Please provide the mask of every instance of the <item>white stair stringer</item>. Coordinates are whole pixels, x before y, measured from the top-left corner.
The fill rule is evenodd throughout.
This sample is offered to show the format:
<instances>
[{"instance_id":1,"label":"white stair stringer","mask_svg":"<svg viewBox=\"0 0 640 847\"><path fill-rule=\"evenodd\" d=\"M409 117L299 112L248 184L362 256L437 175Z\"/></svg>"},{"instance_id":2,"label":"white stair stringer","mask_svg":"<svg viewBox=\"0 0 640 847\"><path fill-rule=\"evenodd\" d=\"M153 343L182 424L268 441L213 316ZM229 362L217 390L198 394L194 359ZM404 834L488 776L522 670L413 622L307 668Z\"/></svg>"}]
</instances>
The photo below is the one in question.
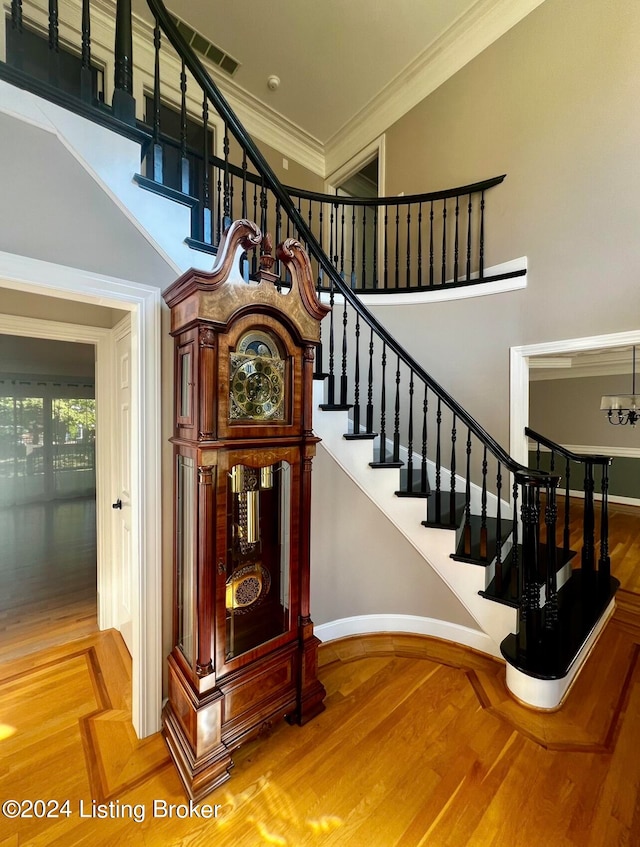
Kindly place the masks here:
<instances>
[{"instance_id":1,"label":"white stair stringer","mask_svg":"<svg viewBox=\"0 0 640 847\"><path fill-rule=\"evenodd\" d=\"M396 497L394 492L398 489L399 473L397 468L370 468L369 463L373 460L372 440L348 440L343 437L349 426L347 411L325 411L318 408L324 387L320 382L314 386L314 431L322 440L322 445L349 477L384 514L447 584L489 639L486 652L500 658L499 644L508 634L516 631L517 613L514 608L482 598L477 592L486 588L491 570L482 566L455 561L449 557L455 551L455 530L426 527L420 523L426 518L426 502L423 498Z\"/></svg>"}]
</instances>

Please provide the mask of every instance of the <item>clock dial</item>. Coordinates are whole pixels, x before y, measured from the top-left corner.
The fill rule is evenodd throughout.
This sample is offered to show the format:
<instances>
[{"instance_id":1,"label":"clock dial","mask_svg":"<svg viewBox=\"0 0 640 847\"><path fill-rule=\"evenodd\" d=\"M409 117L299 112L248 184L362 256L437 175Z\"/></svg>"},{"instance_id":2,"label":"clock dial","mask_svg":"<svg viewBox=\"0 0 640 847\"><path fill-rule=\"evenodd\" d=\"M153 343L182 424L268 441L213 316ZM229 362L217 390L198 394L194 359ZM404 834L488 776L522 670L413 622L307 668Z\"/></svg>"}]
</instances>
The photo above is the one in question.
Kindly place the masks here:
<instances>
[{"instance_id":1,"label":"clock dial","mask_svg":"<svg viewBox=\"0 0 640 847\"><path fill-rule=\"evenodd\" d=\"M253 331L243 336L238 345L237 351L230 354L230 418L238 420L246 419L260 421L282 420L284 416L284 363L272 338L263 332Z\"/></svg>"}]
</instances>

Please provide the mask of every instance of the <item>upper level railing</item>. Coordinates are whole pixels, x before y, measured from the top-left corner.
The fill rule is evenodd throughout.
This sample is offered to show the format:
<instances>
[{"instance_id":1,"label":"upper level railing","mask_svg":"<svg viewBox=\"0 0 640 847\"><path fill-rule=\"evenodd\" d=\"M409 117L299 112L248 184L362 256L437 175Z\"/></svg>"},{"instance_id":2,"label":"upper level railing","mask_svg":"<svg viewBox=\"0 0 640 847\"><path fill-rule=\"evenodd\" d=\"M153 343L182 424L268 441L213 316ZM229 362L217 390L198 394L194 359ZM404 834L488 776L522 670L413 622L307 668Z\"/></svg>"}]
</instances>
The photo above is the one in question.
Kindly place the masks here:
<instances>
[{"instance_id":1,"label":"upper level railing","mask_svg":"<svg viewBox=\"0 0 640 847\"><path fill-rule=\"evenodd\" d=\"M500 587L507 564L507 539L512 528L508 567L519 571L522 644L531 652L558 624L555 496L560 474L524 466L514 460L384 327L353 290L353 273L357 284L368 288L369 279L403 288L410 283L460 284L462 277L484 274L485 192L503 178L435 195L401 199L394 207L385 199L364 202L292 192L279 182L264 157L181 34L161 0L147 0L154 17L154 67L147 102L146 176L139 181L159 192L165 191L170 170L173 174L172 194L193 207L194 244L213 250L232 217L254 218L263 231L272 231L276 244L288 236L300 240L311 256L319 290L332 308L323 325L323 339L316 358L316 374L327 380L327 407L351 409L351 438L376 438L376 465L403 466L402 494L429 497L438 524L461 525L462 555L471 556L476 546L478 559L494 563L496 585ZM120 122L132 124L131 48L125 12L130 4L118 2L113 113ZM164 90L177 92L178 140L171 143L161 129ZM347 238L348 209L362 209L363 233L371 225L371 239ZM201 103L201 120L197 128L202 146L199 158L190 140L188 104ZM83 68L87 68L85 57L87 0L82 0ZM56 13L49 16L50 50L57 23L57 3L51 3ZM221 154L211 160L212 127L217 135ZM414 278L410 257L418 256L422 275ZM12 27L23 4L17 0L12 4ZM92 94L90 105L105 112L103 105ZM546 529L546 552L541 548L541 525ZM478 244L477 258L467 259L472 244ZM471 231L461 247L463 230ZM175 74L163 88L165 75ZM427 218L427 234L419 227ZM435 258L438 240L443 251ZM408 222L402 233L400 217ZM541 493L546 506L541 514ZM254 272L261 257L254 258Z\"/></svg>"},{"instance_id":2,"label":"upper level railing","mask_svg":"<svg viewBox=\"0 0 640 847\"><path fill-rule=\"evenodd\" d=\"M177 55L168 60L160 26L153 32L154 62L145 72L144 103L136 104L133 95L133 36L130 0L113 3L113 55L105 55L105 43L97 45L91 19L97 13L88 0L72 2L13 0L6 26L6 66L0 73L18 82L15 72L29 74L44 96L64 97L68 106L115 125L147 141L144 167L145 187L184 195L182 201L192 206L192 229L188 241L192 247L215 252L227 220L250 217L271 231L277 241L292 234L271 191L262 192L262 176L249 159L241 163L228 152L229 137L206 102L192 96L187 80L187 69ZM397 197L359 198L313 192L286 187L305 223L346 283L354 290L379 293L456 287L525 275L522 269L496 275L486 274L486 243L490 232L488 206L491 189L503 182L505 175L483 181L437 192ZM104 41L105 22L101 17L98 28ZM328 282L319 274L320 285Z\"/></svg>"}]
</instances>

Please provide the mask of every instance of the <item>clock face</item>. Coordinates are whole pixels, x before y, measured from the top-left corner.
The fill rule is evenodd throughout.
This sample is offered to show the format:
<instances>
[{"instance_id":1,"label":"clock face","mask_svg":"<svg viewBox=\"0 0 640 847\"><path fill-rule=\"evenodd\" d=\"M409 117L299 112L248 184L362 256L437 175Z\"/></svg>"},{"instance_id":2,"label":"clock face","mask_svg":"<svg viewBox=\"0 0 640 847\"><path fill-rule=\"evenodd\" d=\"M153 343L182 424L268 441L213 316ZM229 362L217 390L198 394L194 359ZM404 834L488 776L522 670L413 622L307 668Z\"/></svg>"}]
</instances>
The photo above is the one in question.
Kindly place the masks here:
<instances>
[{"instance_id":1,"label":"clock face","mask_svg":"<svg viewBox=\"0 0 640 847\"><path fill-rule=\"evenodd\" d=\"M238 344L236 351L230 354L230 416L232 420L278 421L284 419L284 363L273 338L263 331L251 331L243 336Z\"/></svg>"}]
</instances>

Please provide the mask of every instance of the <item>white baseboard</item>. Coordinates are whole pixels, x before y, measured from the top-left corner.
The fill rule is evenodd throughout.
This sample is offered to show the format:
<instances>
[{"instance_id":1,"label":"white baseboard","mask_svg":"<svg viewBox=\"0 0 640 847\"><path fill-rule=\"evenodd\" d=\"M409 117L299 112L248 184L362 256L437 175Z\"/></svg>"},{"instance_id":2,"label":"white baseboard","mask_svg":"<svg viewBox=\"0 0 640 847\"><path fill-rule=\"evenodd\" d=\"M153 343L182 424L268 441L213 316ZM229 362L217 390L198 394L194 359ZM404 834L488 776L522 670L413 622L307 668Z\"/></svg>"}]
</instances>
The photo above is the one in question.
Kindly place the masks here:
<instances>
[{"instance_id":1,"label":"white baseboard","mask_svg":"<svg viewBox=\"0 0 640 847\"><path fill-rule=\"evenodd\" d=\"M399 614L374 614L349 617L314 626L314 633L321 641L325 642L356 635L383 633L406 633L434 637L463 645L495 657L501 658L497 652L495 642L483 632L449 622L425 617Z\"/></svg>"}]
</instances>

